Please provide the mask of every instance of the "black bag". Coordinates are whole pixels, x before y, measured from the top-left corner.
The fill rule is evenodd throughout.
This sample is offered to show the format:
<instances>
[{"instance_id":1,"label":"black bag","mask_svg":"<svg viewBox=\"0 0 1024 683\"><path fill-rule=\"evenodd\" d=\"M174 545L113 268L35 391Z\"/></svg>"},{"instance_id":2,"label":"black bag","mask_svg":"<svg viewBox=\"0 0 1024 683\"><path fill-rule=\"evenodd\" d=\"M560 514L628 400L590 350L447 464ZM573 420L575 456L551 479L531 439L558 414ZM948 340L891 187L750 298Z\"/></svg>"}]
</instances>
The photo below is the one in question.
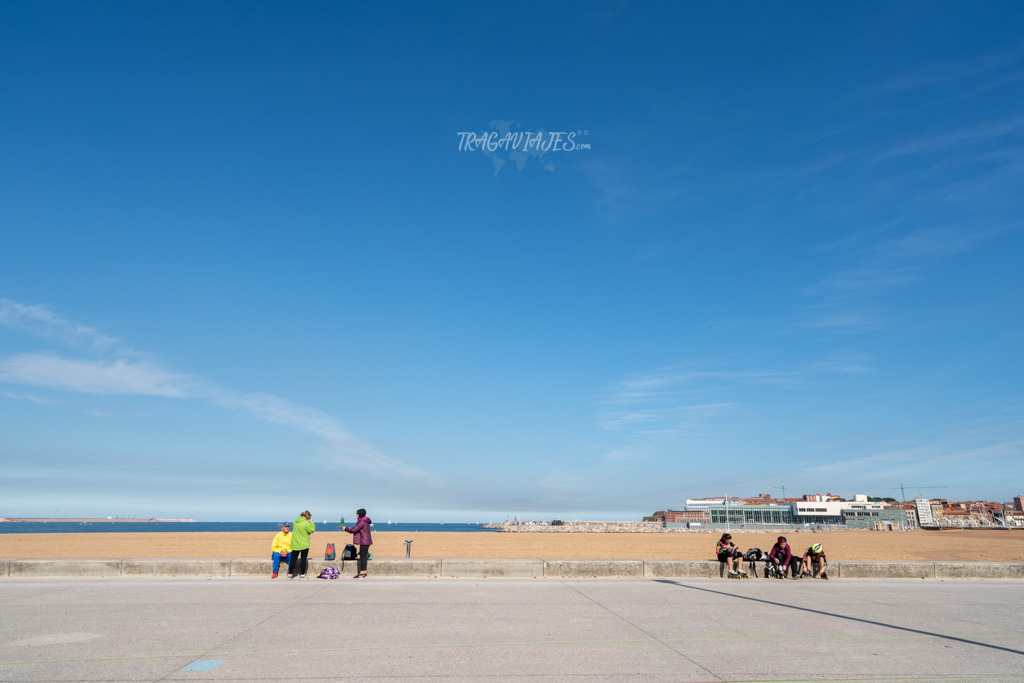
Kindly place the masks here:
<instances>
[{"instance_id":1,"label":"black bag","mask_svg":"<svg viewBox=\"0 0 1024 683\"><path fill-rule=\"evenodd\" d=\"M358 550L355 546L351 544L347 544L344 549L342 557L342 560L353 560L357 559L358 554Z\"/></svg>"}]
</instances>

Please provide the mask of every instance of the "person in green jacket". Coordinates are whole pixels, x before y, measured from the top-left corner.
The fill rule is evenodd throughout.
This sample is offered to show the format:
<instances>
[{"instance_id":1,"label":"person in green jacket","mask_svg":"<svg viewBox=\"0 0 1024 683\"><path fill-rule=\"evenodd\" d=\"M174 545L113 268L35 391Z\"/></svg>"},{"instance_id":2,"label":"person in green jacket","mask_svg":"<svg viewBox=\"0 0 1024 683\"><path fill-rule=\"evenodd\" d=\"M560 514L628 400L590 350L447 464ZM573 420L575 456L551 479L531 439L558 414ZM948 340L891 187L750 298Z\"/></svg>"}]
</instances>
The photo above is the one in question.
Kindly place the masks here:
<instances>
[{"instance_id":1,"label":"person in green jacket","mask_svg":"<svg viewBox=\"0 0 1024 683\"><path fill-rule=\"evenodd\" d=\"M299 515L292 526L291 551L289 558L288 579L294 578L296 566L299 570L300 580L307 580L308 555L310 544L310 535L315 532L315 525L311 520L311 513L307 510Z\"/></svg>"}]
</instances>

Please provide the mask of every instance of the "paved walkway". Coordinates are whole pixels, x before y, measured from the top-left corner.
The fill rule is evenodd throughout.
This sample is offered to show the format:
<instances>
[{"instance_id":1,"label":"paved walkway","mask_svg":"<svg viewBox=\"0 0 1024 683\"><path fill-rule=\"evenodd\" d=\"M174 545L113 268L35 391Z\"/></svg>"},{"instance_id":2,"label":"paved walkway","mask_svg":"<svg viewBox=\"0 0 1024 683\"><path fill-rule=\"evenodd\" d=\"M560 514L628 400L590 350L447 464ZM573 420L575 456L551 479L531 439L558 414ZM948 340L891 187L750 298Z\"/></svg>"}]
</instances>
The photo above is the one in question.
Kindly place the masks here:
<instances>
[{"instance_id":1,"label":"paved walkway","mask_svg":"<svg viewBox=\"0 0 1024 683\"><path fill-rule=\"evenodd\" d=\"M211 579L10 579L0 582L0 681L448 681L654 681L894 681L1024 681L1024 582L908 580L791 581L699 579L421 579L387 578L293 581L234 577Z\"/></svg>"}]
</instances>

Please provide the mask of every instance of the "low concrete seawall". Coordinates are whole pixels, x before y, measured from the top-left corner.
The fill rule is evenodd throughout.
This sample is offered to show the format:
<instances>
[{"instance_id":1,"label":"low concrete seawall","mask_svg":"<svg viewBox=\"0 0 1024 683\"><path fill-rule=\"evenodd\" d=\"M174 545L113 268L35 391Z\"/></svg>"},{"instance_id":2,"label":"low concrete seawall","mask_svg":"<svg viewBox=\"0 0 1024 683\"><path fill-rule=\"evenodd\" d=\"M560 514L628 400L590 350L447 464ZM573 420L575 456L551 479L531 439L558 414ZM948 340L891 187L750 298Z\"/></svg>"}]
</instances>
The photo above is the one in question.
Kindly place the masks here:
<instances>
[{"instance_id":1,"label":"low concrete seawall","mask_svg":"<svg viewBox=\"0 0 1024 683\"><path fill-rule=\"evenodd\" d=\"M32 559L30 560L11 560L6 563L11 577L29 576L33 577L52 576L88 577L121 576L123 560L46 560Z\"/></svg>"},{"instance_id":2,"label":"low concrete seawall","mask_svg":"<svg viewBox=\"0 0 1024 683\"><path fill-rule=\"evenodd\" d=\"M703 560L567 560L431 559L373 559L369 565L369 573L377 576L485 578L490 577L543 578L712 578L721 576L719 562ZM241 559L62 559L58 560L24 559L0 560L0 578L65 577L194 577L270 576L271 560L245 558ZM845 561L829 564L829 578L992 579L1024 580L1024 563L930 562L887 562ZM316 577L325 566L332 565L344 571L356 571L356 561L327 561L309 560L308 575ZM751 576L758 579L763 573L763 563L758 563L758 571Z\"/></svg>"},{"instance_id":3,"label":"low concrete seawall","mask_svg":"<svg viewBox=\"0 0 1024 683\"><path fill-rule=\"evenodd\" d=\"M121 561L122 576L232 576L232 560L204 559L128 559Z\"/></svg>"},{"instance_id":4,"label":"low concrete seawall","mask_svg":"<svg viewBox=\"0 0 1024 683\"><path fill-rule=\"evenodd\" d=\"M527 578L544 576L544 562L540 560L506 560L484 559L453 559L439 561L441 575L448 577L508 577Z\"/></svg>"},{"instance_id":5,"label":"low concrete seawall","mask_svg":"<svg viewBox=\"0 0 1024 683\"><path fill-rule=\"evenodd\" d=\"M584 578L611 577L638 578L643 576L643 560L544 560L544 576L560 578Z\"/></svg>"}]
</instances>

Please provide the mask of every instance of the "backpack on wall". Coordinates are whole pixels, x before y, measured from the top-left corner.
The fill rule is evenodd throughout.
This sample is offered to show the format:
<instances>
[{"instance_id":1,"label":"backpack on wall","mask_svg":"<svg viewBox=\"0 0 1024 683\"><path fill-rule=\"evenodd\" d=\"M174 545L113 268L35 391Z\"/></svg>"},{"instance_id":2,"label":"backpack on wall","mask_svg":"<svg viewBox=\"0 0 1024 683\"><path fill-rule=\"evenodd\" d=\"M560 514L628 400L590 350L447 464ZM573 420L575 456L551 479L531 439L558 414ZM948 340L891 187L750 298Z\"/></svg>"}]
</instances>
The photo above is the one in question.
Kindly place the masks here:
<instances>
[{"instance_id":1,"label":"backpack on wall","mask_svg":"<svg viewBox=\"0 0 1024 683\"><path fill-rule=\"evenodd\" d=\"M326 545L325 556L325 561L333 561L336 556L334 543L329 543Z\"/></svg>"},{"instance_id":2,"label":"backpack on wall","mask_svg":"<svg viewBox=\"0 0 1024 683\"><path fill-rule=\"evenodd\" d=\"M357 559L358 553L358 549L352 544L347 544L344 549L342 559L345 560L353 560Z\"/></svg>"}]
</instances>

